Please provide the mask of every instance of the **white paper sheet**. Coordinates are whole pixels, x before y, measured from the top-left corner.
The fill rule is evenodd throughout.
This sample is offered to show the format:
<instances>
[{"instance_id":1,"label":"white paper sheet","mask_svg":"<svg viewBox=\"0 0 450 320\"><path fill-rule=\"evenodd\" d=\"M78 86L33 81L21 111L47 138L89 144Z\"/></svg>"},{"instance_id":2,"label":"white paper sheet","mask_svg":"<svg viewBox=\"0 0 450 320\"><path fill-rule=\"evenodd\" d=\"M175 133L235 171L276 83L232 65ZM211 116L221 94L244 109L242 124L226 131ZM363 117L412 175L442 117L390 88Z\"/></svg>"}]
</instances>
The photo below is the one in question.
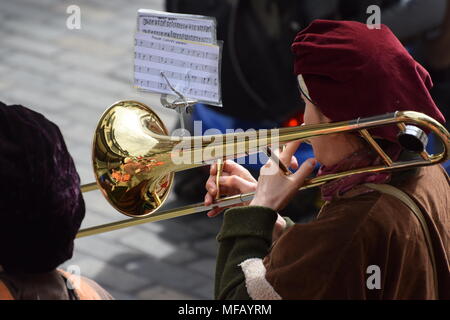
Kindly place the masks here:
<instances>
[{"instance_id":1,"label":"white paper sheet","mask_svg":"<svg viewBox=\"0 0 450 320\"><path fill-rule=\"evenodd\" d=\"M136 87L153 92L159 93L174 94L161 74L162 71L170 83L175 89L186 97L210 104L221 106L220 80L219 76L220 72L220 46L211 44L198 43L173 39L145 33L136 33L135 38L135 48L134 83Z\"/></svg>"}]
</instances>

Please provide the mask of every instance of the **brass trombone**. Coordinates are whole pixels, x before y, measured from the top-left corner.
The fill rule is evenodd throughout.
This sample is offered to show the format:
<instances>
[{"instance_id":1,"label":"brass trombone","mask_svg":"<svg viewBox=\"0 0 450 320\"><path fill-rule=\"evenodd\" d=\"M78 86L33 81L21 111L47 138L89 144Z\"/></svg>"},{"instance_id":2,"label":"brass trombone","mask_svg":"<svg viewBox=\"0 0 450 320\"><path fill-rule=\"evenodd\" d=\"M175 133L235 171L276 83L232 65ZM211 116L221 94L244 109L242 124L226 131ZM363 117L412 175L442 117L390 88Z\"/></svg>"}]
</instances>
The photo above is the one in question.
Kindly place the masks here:
<instances>
[{"instance_id":1,"label":"brass trombone","mask_svg":"<svg viewBox=\"0 0 450 320\"><path fill-rule=\"evenodd\" d=\"M382 172L436 164L445 161L450 158L449 132L439 122L424 114L412 111L399 111L383 115L341 122L285 128L273 130L257 130L250 138L246 132L220 135L185 137L169 136L167 129L156 113L144 104L134 101L119 101L105 111L99 122L94 136L92 158L96 182L82 186L82 192L90 191L98 188L113 207L122 213L133 218L80 230L78 238L137 225L205 211L217 207L223 207L252 200L254 193L243 194L217 199L213 205L207 207L200 203L163 211L157 211L163 204L170 192L175 172L201 166L214 161L235 158L260 151L264 147L276 143L283 144L296 140L306 140L312 137L335 133L358 131L383 159L384 164L376 166L356 169L336 174L317 177L307 180L302 189L321 185L327 181L363 172ZM405 148L420 154L421 159L393 162L368 132L369 129L384 125L396 125L400 128L399 142ZM419 127L423 127L434 133L440 140L444 150L438 154L431 155L426 152L427 136Z\"/></svg>"}]
</instances>

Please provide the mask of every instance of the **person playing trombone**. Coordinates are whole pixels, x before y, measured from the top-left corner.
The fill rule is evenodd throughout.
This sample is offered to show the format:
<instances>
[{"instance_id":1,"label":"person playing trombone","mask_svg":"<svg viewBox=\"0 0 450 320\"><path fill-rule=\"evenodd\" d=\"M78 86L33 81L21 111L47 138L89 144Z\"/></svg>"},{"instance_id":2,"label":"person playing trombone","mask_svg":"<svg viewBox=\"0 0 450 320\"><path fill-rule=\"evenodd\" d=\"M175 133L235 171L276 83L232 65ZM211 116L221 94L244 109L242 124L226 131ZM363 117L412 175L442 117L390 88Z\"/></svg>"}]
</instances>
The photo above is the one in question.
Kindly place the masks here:
<instances>
[{"instance_id":1,"label":"person playing trombone","mask_svg":"<svg viewBox=\"0 0 450 320\"><path fill-rule=\"evenodd\" d=\"M244 206L230 208L225 211L222 227L217 237L219 244L215 281L215 299L450 299L449 257L450 253L450 196L449 177L440 165L429 166L391 173L366 172L341 178L328 182L321 187L321 195L325 203L314 220L304 224L296 224L278 214L294 196L319 162L320 168L317 175L333 174L353 169L382 164L383 160L369 145L367 141L355 133L334 133L309 139L316 157L299 164L293 156L301 142L290 142L278 156L281 163L292 170L272 170L279 166L271 159L262 168L257 182L243 166L228 160L224 163L217 186L217 165L212 165L206 186L205 205L212 205L219 189L222 196L256 191L254 198ZM388 28L372 29L358 22L317 20L298 33L293 43L294 69L305 105L304 119L305 125L319 124L374 116L399 110L412 110L424 113L442 123L446 121L430 96L432 82L426 70L412 58ZM397 140L398 126L387 126L369 130L388 157L394 161L411 158L412 154L402 149ZM207 213L211 218L222 210L217 208Z\"/></svg>"}]
</instances>

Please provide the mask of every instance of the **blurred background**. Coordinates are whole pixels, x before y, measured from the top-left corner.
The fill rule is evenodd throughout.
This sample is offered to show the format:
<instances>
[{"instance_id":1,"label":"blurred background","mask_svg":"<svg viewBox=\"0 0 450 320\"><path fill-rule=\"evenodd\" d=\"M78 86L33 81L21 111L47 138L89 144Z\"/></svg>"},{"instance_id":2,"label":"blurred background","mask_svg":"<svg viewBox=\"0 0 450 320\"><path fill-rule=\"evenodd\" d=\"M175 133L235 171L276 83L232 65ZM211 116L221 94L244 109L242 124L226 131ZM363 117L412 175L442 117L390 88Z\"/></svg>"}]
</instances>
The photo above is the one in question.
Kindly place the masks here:
<instances>
[{"instance_id":1,"label":"blurred background","mask_svg":"<svg viewBox=\"0 0 450 320\"><path fill-rule=\"evenodd\" d=\"M315 19L342 19L366 22L371 13L366 12L368 6L375 4L381 8L381 22L388 25L411 53L431 73L435 86L431 94L448 120L450 100L450 0L299 0L295 1L267 0L88 0L79 1L51 0L0 0L0 100L8 104L21 104L42 113L60 127L74 159L83 184L94 181L91 163L91 141L98 120L105 109L117 100L134 99L152 106L171 131L179 126L176 112L160 107L159 96L140 92L133 88L133 41L138 8L143 8L215 16L218 24L218 39L223 41L222 82L223 108L198 105L185 121L202 120L204 129L269 128L300 125L303 109L292 72L290 45L296 33ZM82 274L99 282L117 299L212 299L216 249L215 237L220 227L221 218L208 219L203 213L191 216L153 223L77 240L74 257L63 266L79 265ZM167 202L166 208L202 201L208 167L177 174L175 188ZM122 216L111 208L97 190L86 194L87 212L83 227L120 220ZM298 222L308 222L321 205L316 189L303 192L284 212ZM72 4L81 8L81 29L70 30L66 27L67 9ZM307 145L296 154L300 160L312 154ZM247 167L256 177L260 166L252 165Z\"/></svg>"}]
</instances>

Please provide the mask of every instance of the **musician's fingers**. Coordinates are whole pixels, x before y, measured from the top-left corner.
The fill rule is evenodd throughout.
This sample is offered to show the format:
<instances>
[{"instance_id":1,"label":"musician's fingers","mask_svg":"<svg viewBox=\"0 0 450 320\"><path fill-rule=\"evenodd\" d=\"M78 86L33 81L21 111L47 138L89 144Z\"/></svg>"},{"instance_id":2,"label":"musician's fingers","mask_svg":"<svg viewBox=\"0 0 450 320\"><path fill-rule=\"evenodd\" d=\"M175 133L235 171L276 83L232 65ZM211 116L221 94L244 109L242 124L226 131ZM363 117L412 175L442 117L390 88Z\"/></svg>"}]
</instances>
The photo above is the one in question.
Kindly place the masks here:
<instances>
[{"instance_id":1,"label":"musician's fingers","mask_svg":"<svg viewBox=\"0 0 450 320\"><path fill-rule=\"evenodd\" d=\"M252 182L249 181L236 175L231 175L233 176L222 176L219 180L220 188L223 188L223 190L237 190L242 193L253 192L256 188L256 183Z\"/></svg>"},{"instance_id":2,"label":"musician's fingers","mask_svg":"<svg viewBox=\"0 0 450 320\"><path fill-rule=\"evenodd\" d=\"M216 175L217 173L217 165L218 164L214 163L210 165L210 175Z\"/></svg>"},{"instance_id":3,"label":"musician's fingers","mask_svg":"<svg viewBox=\"0 0 450 320\"><path fill-rule=\"evenodd\" d=\"M298 168L299 167L297 158L294 156L292 156L290 164L290 168L294 169L292 170L297 170Z\"/></svg>"},{"instance_id":4,"label":"musician's fingers","mask_svg":"<svg viewBox=\"0 0 450 320\"><path fill-rule=\"evenodd\" d=\"M222 173L221 176L229 176L236 175L241 177L249 181L256 182L256 181L249 171L246 169L241 165L231 160L226 160L223 165ZM216 164L212 164L210 168L210 175L215 176L217 175L217 166Z\"/></svg>"},{"instance_id":5,"label":"musician's fingers","mask_svg":"<svg viewBox=\"0 0 450 320\"><path fill-rule=\"evenodd\" d=\"M216 180L216 176L210 176L205 184L205 187L208 193L210 194L214 197L216 195L217 191Z\"/></svg>"},{"instance_id":6,"label":"musician's fingers","mask_svg":"<svg viewBox=\"0 0 450 320\"><path fill-rule=\"evenodd\" d=\"M213 203L214 199L212 195L209 192L205 194L204 205L207 206L211 205Z\"/></svg>"},{"instance_id":7,"label":"musician's fingers","mask_svg":"<svg viewBox=\"0 0 450 320\"><path fill-rule=\"evenodd\" d=\"M224 173L228 173L233 171L239 165L234 162L235 161L229 160L225 160L223 164L223 167L222 172ZM210 167L210 175L217 175L217 163L213 163Z\"/></svg>"},{"instance_id":8,"label":"musician's fingers","mask_svg":"<svg viewBox=\"0 0 450 320\"><path fill-rule=\"evenodd\" d=\"M214 217L221 213L221 212L226 209L224 208L215 208L211 210L207 213L208 218L209 217Z\"/></svg>"},{"instance_id":9,"label":"musician's fingers","mask_svg":"<svg viewBox=\"0 0 450 320\"><path fill-rule=\"evenodd\" d=\"M256 182L256 181L249 171L241 165L233 161L229 160L228 160L224 162L224 164L223 171L228 173L231 175L236 175L250 181Z\"/></svg>"},{"instance_id":10,"label":"musician's fingers","mask_svg":"<svg viewBox=\"0 0 450 320\"><path fill-rule=\"evenodd\" d=\"M292 176L296 182L297 185L299 186L303 185L304 182L309 175L311 175L314 170L317 160L313 158L311 158L306 160L302 163L300 167Z\"/></svg>"},{"instance_id":11,"label":"musician's fingers","mask_svg":"<svg viewBox=\"0 0 450 320\"><path fill-rule=\"evenodd\" d=\"M293 156L296 151L299 147L301 143L301 140L297 140L295 141L294 141L287 143L285 149L280 153L279 158L283 163L283 164L287 165L290 163Z\"/></svg>"},{"instance_id":12,"label":"musician's fingers","mask_svg":"<svg viewBox=\"0 0 450 320\"><path fill-rule=\"evenodd\" d=\"M214 203L217 191L216 189L210 189L214 192L213 193L208 191L205 195L204 201L204 205L207 206L208 206ZM233 192L233 190L228 189L230 188L221 187L220 192L222 194L230 194L230 196ZM214 185L215 187L215 184Z\"/></svg>"}]
</instances>

